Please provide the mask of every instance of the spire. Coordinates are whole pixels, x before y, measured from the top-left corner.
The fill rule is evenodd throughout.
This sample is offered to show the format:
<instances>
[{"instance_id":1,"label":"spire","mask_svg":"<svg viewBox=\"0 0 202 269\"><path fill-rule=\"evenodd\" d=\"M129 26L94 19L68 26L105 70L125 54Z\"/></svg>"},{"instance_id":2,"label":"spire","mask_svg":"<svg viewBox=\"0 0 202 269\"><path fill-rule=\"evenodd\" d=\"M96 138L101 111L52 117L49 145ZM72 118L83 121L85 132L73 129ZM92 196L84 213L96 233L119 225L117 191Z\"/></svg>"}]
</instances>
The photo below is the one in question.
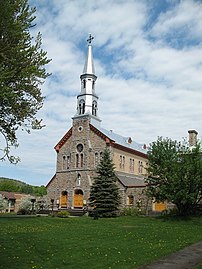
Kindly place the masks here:
<instances>
[{"instance_id":1,"label":"spire","mask_svg":"<svg viewBox=\"0 0 202 269\"><path fill-rule=\"evenodd\" d=\"M88 46L88 51L84 67L83 72L83 74L95 74L95 72L93 60L92 45L91 46L92 40L95 38L91 36L91 35L90 33L88 40L87 38Z\"/></svg>"},{"instance_id":2,"label":"spire","mask_svg":"<svg viewBox=\"0 0 202 269\"><path fill-rule=\"evenodd\" d=\"M81 89L80 93L77 97L77 112L74 118L82 117L87 115L90 116L91 122L96 122L96 123L101 121L98 116L98 97L95 92L95 83L97 78L95 74L95 71L93 61L92 45L91 44L94 38L90 33L88 40L87 39L88 45L88 50L86 60L84 66L83 72L80 77L81 81Z\"/></svg>"}]
</instances>

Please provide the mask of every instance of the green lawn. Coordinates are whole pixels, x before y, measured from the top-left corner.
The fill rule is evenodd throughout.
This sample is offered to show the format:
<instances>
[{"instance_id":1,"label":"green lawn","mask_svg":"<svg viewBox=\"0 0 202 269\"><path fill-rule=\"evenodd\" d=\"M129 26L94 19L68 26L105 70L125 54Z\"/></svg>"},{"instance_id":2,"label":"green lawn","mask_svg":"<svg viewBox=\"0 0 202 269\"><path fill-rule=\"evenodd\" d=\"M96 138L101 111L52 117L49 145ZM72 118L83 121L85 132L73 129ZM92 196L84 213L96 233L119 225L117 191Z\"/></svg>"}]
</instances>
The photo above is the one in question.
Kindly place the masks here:
<instances>
[{"instance_id":1,"label":"green lawn","mask_svg":"<svg viewBox=\"0 0 202 269\"><path fill-rule=\"evenodd\" d=\"M62 219L58 218L44 217L36 217L34 218L0 218L0 268L13 269L38 268L51 269L99 269L115 268L117 269L134 268L146 263L153 261L159 257L180 249L195 242L202 240L202 235L201 231L202 223L202 218L193 218L189 220L172 220L158 219L146 217L123 217L112 219L104 219L94 220L88 217Z\"/></svg>"}]
</instances>

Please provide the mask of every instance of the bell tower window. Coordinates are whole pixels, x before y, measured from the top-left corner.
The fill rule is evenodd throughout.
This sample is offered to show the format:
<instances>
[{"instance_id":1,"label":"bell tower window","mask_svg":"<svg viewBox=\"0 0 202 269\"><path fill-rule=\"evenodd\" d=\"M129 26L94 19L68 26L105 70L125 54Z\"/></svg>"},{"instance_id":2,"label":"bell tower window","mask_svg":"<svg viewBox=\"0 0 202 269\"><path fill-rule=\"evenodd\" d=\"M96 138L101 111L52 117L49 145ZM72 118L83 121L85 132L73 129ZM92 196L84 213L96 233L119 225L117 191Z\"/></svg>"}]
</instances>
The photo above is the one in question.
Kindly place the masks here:
<instances>
[{"instance_id":1,"label":"bell tower window","mask_svg":"<svg viewBox=\"0 0 202 269\"><path fill-rule=\"evenodd\" d=\"M80 100L79 105L79 115L86 113L85 112L85 102L82 98L82 100Z\"/></svg>"},{"instance_id":2,"label":"bell tower window","mask_svg":"<svg viewBox=\"0 0 202 269\"><path fill-rule=\"evenodd\" d=\"M86 80L84 78L83 83L83 87L85 90L86 86Z\"/></svg>"},{"instance_id":3,"label":"bell tower window","mask_svg":"<svg viewBox=\"0 0 202 269\"><path fill-rule=\"evenodd\" d=\"M92 108L92 115L97 116L97 102L95 101L93 101Z\"/></svg>"}]
</instances>

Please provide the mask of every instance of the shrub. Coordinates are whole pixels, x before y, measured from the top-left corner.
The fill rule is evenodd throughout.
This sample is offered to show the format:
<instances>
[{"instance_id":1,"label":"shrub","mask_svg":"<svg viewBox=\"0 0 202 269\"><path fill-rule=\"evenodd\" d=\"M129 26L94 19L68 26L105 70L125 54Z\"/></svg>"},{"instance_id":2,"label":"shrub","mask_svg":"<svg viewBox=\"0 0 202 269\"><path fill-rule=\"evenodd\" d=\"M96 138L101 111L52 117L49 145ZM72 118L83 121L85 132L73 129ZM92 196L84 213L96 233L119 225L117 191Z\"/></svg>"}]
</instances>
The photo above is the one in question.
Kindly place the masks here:
<instances>
[{"instance_id":1,"label":"shrub","mask_svg":"<svg viewBox=\"0 0 202 269\"><path fill-rule=\"evenodd\" d=\"M61 211L57 213L56 216L62 218L68 218L70 214L69 212L65 211Z\"/></svg>"},{"instance_id":2,"label":"shrub","mask_svg":"<svg viewBox=\"0 0 202 269\"><path fill-rule=\"evenodd\" d=\"M122 213L121 211L121 215L126 216L137 216L143 214L143 213L139 208L131 207L129 207L125 208L127 207L123 208Z\"/></svg>"},{"instance_id":3,"label":"shrub","mask_svg":"<svg viewBox=\"0 0 202 269\"><path fill-rule=\"evenodd\" d=\"M30 214L30 210L23 208L22 208L18 210L17 215L29 215Z\"/></svg>"}]
</instances>

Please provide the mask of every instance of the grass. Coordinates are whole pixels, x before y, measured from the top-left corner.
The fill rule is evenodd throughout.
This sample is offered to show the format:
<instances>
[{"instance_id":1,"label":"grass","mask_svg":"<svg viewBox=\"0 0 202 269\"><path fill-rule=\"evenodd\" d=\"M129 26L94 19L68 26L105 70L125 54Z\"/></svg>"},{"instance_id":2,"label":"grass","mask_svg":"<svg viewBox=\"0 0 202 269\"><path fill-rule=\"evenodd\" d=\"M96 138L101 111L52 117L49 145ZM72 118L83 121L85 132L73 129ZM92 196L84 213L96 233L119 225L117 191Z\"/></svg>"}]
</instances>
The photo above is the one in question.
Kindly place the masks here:
<instances>
[{"instance_id":1,"label":"grass","mask_svg":"<svg viewBox=\"0 0 202 269\"><path fill-rule=\"evenodd\" d=\"M104 219L94 220L88 217L63 219L47 217L29 218L14 218L0 218L0 268L23 269L68 269L80 268L83 269L126 269L135 268L139 266L150 262L193 243L202 240L202 234L199 232L202 224L202 218L194 218L185 220L177 219L168 219L141 217L123 217L111 219Z\"/></svg>"},{"instance_id":2,"label":"grass","mask_svg":"<svg viewBox=\"0 0 202 269\"><path fill-rule=\"evenodd\" d=\"M194 268L196 269L202 269L202 263L200 264L199 265Z\"/></svg>"}]
</instances>

